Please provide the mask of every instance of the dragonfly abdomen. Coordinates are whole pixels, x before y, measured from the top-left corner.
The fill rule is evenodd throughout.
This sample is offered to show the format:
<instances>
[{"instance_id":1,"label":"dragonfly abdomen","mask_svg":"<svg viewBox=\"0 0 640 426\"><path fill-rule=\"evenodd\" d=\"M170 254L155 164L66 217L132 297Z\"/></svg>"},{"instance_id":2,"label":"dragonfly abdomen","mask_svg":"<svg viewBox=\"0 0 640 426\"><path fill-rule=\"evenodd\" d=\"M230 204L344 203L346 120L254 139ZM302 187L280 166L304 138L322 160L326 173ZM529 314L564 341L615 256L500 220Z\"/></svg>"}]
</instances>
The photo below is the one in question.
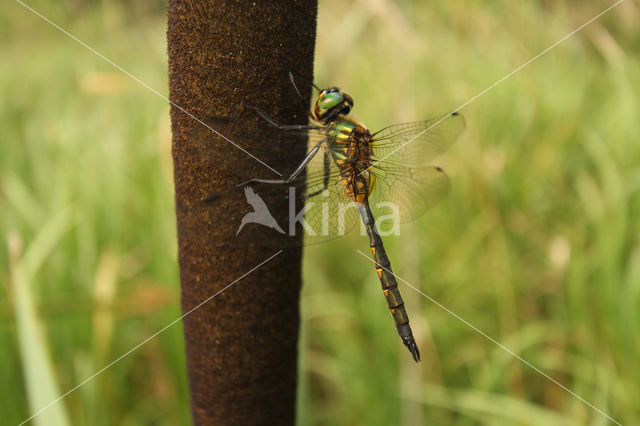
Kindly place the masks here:
<instances>
[{"instance_id":1,"label":"dragonfly abdomen","mask_svg":"<svg viewBox=\"0 0 640 426\"><path fill-rule=\"evenodd\" d=\"M367 197L363 202L358 204L359 209L365 225L365 228L369 237L371 250L376 266L376 270L380 280L383 292L387 301L388 306L393 318L398 333L409 350L416 362L420 361L420 354L409 324L407 312L388 258L381 239L375 226L375 221L369 206Z\"/></svg>"}]
</instances>

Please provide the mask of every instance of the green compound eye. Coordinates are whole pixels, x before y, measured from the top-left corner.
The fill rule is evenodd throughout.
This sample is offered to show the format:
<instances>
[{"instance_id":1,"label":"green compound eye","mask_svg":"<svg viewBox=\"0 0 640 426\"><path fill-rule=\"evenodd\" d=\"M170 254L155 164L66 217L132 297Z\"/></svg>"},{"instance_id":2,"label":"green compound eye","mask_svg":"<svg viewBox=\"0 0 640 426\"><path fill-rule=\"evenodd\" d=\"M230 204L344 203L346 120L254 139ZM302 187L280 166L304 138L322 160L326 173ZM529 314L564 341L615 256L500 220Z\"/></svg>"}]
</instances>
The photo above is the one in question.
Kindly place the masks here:
<instances>
[{"instance_id":1,"label":"green compound eye","mask_svg":"<svg viewBox=\"0 0 640 426\"><path fill-rule=\"evenodd\" d=\"M318 101L318 106L323 109L329 109L343 102L345 97L339 92L331 92L322 96Z\"/></svg>"}]
</instances>

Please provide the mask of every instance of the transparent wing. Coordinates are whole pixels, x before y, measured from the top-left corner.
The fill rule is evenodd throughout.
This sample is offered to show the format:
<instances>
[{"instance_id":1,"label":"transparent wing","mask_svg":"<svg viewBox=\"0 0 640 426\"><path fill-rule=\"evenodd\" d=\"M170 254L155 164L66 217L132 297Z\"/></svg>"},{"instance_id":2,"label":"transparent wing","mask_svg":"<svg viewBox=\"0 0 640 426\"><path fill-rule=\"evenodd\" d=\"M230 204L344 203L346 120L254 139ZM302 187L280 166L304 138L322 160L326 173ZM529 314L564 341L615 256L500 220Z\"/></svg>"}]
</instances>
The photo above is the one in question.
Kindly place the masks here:
<instances>
[{"instance_id":1,"label":"transparent wing","mask_svg":"<svg viewBox=\"0 0 640 426\"><path fill-rule=\"evenodd\" d=\"M344 188L339 171L332 159L330 153L325 144L325 149L317 154L316 159L308 166L306 183L304 187L305 195L303 200L305 209L304 218L305 222L304 229L304 245L321 243L344 235L350 232L360 220L359 213L355 204L344 195Z\"/></svg>"},{"instance_id":2,"label":"transparent wing","mask_svg":"<svg viewBox=\"0 0 640 426\"><path fill-rule=\"evenodd\" d=\"M376 166L371 169L376 178L374 188L369 198L372 211L377 220L404 223L411 221L419 217L428 209L432 207L442 200L448 192L450 187L449 178L441 168L433 166L409 167L401 167L393 165L387 165L387 167Z\"/></svg>"},{"instance_id":3,"label":"transparent wing","mask_svg":"<svg viewBox=\"0 0 640 426\"><path fill-rule=\"evenodd\" d=\"M448 176L440 167L428 166L429 162L450 148L465 129L465 119L458 113L451 113L423 121L397 124L385 128L373 134L374 159L371 171L377 178L370 199L370 204L375 217L388 218L404 223L413 220L435 205L448 193L450 185Z\"/></svg>"},{"instance_id":4,"label":"transparent wing","mask_svg":"<svg viewBox=\"0 0 640 426\"><path fill-rule=\"evenodd\" d=\"M465 120L459 113L455 112L423 121L391 125L373 134L374 150L378 162L383 162L416 166L424 166L451 147L464 130L465 126Z\"/></svg>"}]
</instances>

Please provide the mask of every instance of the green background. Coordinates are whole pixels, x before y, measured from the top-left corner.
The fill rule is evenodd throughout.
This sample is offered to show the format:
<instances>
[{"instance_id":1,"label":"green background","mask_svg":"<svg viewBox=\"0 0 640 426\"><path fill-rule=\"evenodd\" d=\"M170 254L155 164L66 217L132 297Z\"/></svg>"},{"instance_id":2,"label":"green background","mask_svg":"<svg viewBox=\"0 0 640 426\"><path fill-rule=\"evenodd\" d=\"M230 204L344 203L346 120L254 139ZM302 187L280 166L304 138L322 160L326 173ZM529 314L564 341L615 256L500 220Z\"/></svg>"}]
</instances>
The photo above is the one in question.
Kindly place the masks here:
<instances>
[{"instance_id":1,"label":"green background","mask_svg":"<svg viewBox=\"0 0 640 426\"><path fill-rule=\"evenodd\" d=\"M639 93L640 7L628 0L462 109L468 128L453 149L437 161L451 176L452 190L443 202L386 242L395 272L430 298L400 283L424 362L416 365L397 337L372 264L355 250L368 251L366 239L351 236L305 250L298 420L303 425L479 425L610 425L610 420L488 339L494 339L622 424L634 424L640 417L640 166ZM3 422L15 425L149 337L180 316L168 103L16 2L0 4L0 318L0 410ZM355 115L373 130L395 122L425 119L457 108L612 4L606 1L326 1L320 1L316 63L316 83L341 87L355 98ZM35 418L35 424L172 425L190 423L182 330L178 322ZM158 91L167 95L166 7L162 2L33 1L28 4Z\"/></svg>"}]
</instances>

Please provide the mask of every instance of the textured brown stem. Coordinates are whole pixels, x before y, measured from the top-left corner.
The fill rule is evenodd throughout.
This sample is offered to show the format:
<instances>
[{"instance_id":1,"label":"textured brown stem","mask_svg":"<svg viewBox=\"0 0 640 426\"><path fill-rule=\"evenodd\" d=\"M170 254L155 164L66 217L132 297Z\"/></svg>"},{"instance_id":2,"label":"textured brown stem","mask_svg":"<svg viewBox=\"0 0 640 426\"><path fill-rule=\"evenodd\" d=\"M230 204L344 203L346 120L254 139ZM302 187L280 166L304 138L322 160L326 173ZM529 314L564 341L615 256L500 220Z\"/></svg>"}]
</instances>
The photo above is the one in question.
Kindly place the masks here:
<instances>
[{"instance_id":1,"label":"textured brown stem","mask_svg":"<svg viewBox=\"0 0 640 426\"><path fill-rule=\"evenodd\" d=\"M244 198L222 198L213 204L202 202L212 191L220 191L251 178L278 178L277 174L221 137L209 131L202 131L203 126L179 108L204 121L262 161L283 174L290 172L305 155L305 144L287 145L254 113L241 105L253 105L279 123L306 123L306 114L288 78L288 71L293 72L304 96L309 97L312 77L317 5L316 1L215 1L169 0L168 12L169 87L170 91L179 257L183 312L187 312L277 252L277 248L267 248L259 226L254 224L256 245L239 246L234 236L247 207ZM295 410L301 250L289 248L184 318L188 373L194 422L198 425L283 425L295 423ZM270 206L275 218L287 213L288 205ZM263 227L266 236L271 229Z\"/></svg>"}]
</instances>

